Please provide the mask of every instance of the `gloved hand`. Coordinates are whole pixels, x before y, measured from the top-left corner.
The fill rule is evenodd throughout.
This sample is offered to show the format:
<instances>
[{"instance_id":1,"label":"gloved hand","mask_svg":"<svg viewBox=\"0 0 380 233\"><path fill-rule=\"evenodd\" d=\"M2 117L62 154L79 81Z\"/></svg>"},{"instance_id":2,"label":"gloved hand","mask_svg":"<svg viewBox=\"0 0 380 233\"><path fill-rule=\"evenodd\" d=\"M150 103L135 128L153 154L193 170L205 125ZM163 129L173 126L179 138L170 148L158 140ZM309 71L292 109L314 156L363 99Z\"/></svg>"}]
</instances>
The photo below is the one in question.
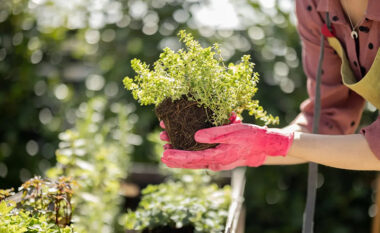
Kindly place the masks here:
<instances>
[{"instance_id":1,"label":"gloved hand","mask_svg":"<svg viewBox=\"0 0 380 233\"><path fill-rule=\"evenodd\" d=\"M232 112L230 117L229 118L229 124L232 124L241 123L241 119L239 118L235 112ZM170 142L170 139L167 132L166 131L162 131L159 136L161 140L166 142ZM164 145L164 150L173 148L171 147L173 146L169 143L168 143ZM165 126L163 121L160 121L160 127L163 129L165 129Z\"/></svg>"},{"instance_id":2,"label":"gloved hand","mask_svg":"<svg viewBox=\"0 0 380 233\"><path fill-rule=\"evenodd\" d=\"M190 168L197 169L208 168L212 170L228 170L240 166L248 166L257 167L264 163L266 156L286 156L293 141L293 133L285 133L279 130L248 124L237 123L228 125L199 130L195 135L195 140L201 143L220 143L214 148L198 151L186 151L182 150L166 149L161 160L169 167L178 168Z\"/></svg>"}]
</instances>

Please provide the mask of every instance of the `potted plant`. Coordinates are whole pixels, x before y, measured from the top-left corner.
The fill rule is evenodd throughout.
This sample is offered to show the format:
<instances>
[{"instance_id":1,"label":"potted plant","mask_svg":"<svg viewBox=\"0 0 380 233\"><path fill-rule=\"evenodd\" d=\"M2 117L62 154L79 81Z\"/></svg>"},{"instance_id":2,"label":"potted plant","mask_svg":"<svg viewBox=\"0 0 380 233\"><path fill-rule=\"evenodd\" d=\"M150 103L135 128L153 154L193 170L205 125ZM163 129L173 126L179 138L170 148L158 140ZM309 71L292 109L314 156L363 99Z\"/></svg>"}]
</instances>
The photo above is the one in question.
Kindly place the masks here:
<instances>
[{"instance_id":1,"label":"potted plant","mask_svg":"<svg viewBox=\"0 0 380 233\"><path fill-rule=\"evenodd\" d=\"M261 119L267 124L277 122L278 119L268 115L253 97L257 91L258 74L253 71L254 63L250 62L250 55L242 56L240 63L225 65L218 44L205 48L201 46L199 42L193 39L192 35L182 30L178 34L180 40L186 47L175 52L169 48L165 48L151 70L149 65L137 59L131 61L132 67L137 74L134 78L125 77L123 81L125 88L131 91L134 97L143 105L154 104L157 117L164 122L166 129L174 149L202 150L216 145L197 143L194 139L194 133L200 129L214 126L218 126L228 123L232 111L239 115L245 110L248 110L249 114Z\"/></svg>"}]
</instances>

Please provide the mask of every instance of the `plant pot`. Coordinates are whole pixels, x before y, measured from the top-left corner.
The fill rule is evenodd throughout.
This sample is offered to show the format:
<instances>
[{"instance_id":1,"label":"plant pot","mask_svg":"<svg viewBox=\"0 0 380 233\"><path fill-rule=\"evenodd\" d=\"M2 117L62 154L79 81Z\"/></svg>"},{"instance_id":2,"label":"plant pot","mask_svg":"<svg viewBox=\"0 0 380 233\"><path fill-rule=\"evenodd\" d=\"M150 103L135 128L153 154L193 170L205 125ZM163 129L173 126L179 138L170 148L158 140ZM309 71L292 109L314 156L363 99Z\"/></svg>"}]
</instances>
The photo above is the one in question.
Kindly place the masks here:
<instances>
[{"instance_id":1,"label":"plant pot","mask_svg":"<svg viewBox=\"0 0 380 233\"><path fill-rule=\"evenodd\" d=\"M199 107L197 101L189 101L184 97L175 101L168 98L156 107L155 112L158 119L163 121L165 125L165 129L168 134L171 143L174 149L189 150L193 151L202 150L215 147L218 144L209 144L197 143L194 138L194 134L200 129L209 128L215 126L210 121L210 117L212 116L212 112L209 108Z\"/></svg>"}]
</instances>

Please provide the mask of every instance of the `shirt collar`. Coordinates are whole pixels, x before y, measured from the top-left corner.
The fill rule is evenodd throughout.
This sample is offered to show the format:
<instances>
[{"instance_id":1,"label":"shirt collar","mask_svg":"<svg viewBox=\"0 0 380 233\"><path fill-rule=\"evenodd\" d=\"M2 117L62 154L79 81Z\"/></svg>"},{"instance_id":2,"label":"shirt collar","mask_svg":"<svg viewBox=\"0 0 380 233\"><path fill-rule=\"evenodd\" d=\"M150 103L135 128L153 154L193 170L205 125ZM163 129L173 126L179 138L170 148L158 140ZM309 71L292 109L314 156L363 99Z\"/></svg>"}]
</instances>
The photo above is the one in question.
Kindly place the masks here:
<instances>
[{"instance_id":1,"label":"shirt collar","mask_svg":"<svg viewBox=\"0 0 380 233\"><path fill-rule=\"evenodd\" d=\"M320 0L318 3L317 7L317 11L324 12L329 12L331 18L335 16L340 20L334 21L332 22L335 23L344 23L346 22L346 18L343 10L339 1L340 0ZM368 0L368 4L367 9L365 13L365 17L372 20L379 21L380 21L380 1L378 0Z\"/></svg>"}]
</instances>

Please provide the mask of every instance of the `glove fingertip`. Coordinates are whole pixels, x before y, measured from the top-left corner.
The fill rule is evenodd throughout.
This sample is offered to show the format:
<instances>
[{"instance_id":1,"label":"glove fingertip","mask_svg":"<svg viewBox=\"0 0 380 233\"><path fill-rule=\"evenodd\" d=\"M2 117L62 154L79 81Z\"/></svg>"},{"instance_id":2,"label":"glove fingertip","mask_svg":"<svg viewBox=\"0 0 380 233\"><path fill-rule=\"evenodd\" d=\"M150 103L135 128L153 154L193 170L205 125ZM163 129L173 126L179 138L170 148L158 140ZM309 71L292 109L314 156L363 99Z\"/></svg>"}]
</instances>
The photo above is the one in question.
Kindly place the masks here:
<instances>
[{"instance_id":1,"label":"glove fingertip","mask_svg":"<svg viewBox=\"0 0 380 233\"><path fill-rule=\"evenodd\" d=\"M174 163L169 159L167 157L163 156L162 158L161 156L161 162L162 162L168 166L171 165L173 166L175 163Z\"/></svg>"},{"instance_id":2,"label":"glove fingertip","mask_svg":"<svg viewBox=\"0 0 380 233\"><path fill-rule=\"evenodd\" d=\"M167 149L163 152L163 156L165 159L174 158L175 158L183 154L183 151L170 148L168 149Z\"/></svg>"},{"instance_id":3,"label":"glove fingertip","mask_svg":"<svg viewBox=\"0 0 380 233\"><path fill-rule=\"evenodd\" d=\"M209 134L204 131L206 130L200 130L196 132L194 136L195 141L199 142L200 143L214 143L214 141L213 137L209 135Z\"/></svg>"},{"instance_id":4,"label":"glove fingertip","mask_svg":"<svg viewBox=\"0 0 380 233\"><path fill-rule=\"evenodd\" d=\"M212 144L213 143L218 143L216 142L215 142L215 138L212 136L208 134L204 133L202 133L202 132L198 134L198 133L199 132L195 133L194 137L195 141L199 142L200 143L208 143Z\"/></svg>"},{"instance_id":5,"label":"glove fingertip","mask_svg":"<svg viewBox=\"0 0 380 233\"><path fill-rule=\"evenodd\" d=\"M165 125L163 121L161 120L159 124L161 128L165 129Z\"/></svg>"},{"instance_id":6,"label":"glove fingertip","mask_svg":"<svg viewBox=\"0 0 380 233\"><path fill-rule=\"evenodd\" d=\"M159 135L160 140L169 142L170 140L170 139L166 131L162 131Z\"/></svg>"},{"instance_id":7,"label":"glove fingertip","mask_svg":"<svg viewBox=\"0 0 380 233\"><path fill-rule=\"evenodd\" d=\"M171 155L171 149L168 149L163 152L163 157L161 158L166 158Z\"/></svg>"},{"instance_id":8,"label":"glove fingertip","mask_svg":"<svg viewBox=\"0 0 380 233\"><path fill-rule=\"evenodd\" d=\"M163 146L164 150L172 149L172 145L170 144L166 144Z\"/></svg>"}]
</instances>

